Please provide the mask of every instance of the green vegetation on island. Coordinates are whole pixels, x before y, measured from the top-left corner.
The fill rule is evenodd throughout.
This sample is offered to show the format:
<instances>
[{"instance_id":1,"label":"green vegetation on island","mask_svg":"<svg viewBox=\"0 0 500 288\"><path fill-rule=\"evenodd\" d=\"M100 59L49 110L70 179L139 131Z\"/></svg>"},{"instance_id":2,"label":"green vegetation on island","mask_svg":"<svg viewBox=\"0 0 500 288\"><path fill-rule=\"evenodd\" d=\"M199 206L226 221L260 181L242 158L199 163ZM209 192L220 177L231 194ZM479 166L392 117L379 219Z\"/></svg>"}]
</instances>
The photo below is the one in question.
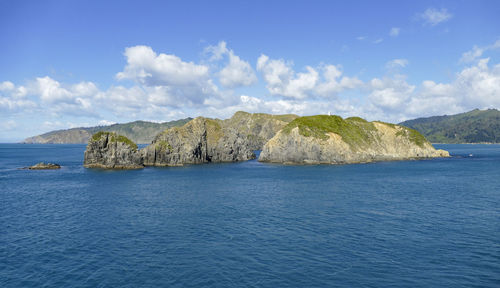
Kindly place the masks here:
<instances>
[{"instance_id":1,"label":"green vegetation on island","mask_svg":"<svg viewBox=\"0 0 500 288\"><path fill-rule=\"evenodd\" d=\"M333 115L318 115L314 116L308 116L297 118L284 127L282 131L288 135L294 128L298 127L300 134L306 137L312 137L324 140L328 139L330 137L326 133L335 133L342 137L342 140L354 148L361 147L368 144L369 141L374 137L376 137L372 132L376 130L373 124L359 117L354 117L343 119L339 116Z\"/></svg>"},{"instance_id":2,"label":"green vegetation on island","mask_svg":"<svg viewBox=\"0 0 500 288\"><path fill-rule=\"evenodd\" d=\"M137 121L121 124L115 124L106 126L84 127L53 131L43 134L25 139L22 143L55 144L82 144L87 143L90 138L96 133L101 131L114 132L120 135L123 135L132 140L134 143L145 144L151 143L157 134L166 129L173 127L179 127L189 122L193 118L187 118L168 122L159 123L144 121Z\"/></svg>"},{"instance_id":3,"label":"green vegetation on island","mask_svg":"<svg viewBox=\"0 0 500 288\"><path fill-rule=\"evenodd\" d=\"M135 143L125 136L121 135L118 134L114 132L100 131L92 135L92 141L99 141L102 137L103 136L111 136L110 138L108 137L109 141L112 142L119 142L127 144L133 151L137 151L138 147Z\"/></svg>"},{"instance_id":4,"label":"green vegetation on island","mask_svg":"<svg viewBox=\"0 0 500 288\"><path fill-rule=\"evenodd\" d=\"M454 115L436 116L405 121L399 124L416 130L423 134L428 140L434 143L500 143L500 111L493 109L482 110L476 109L469 112Z\"/></svg>"},{"instance_id":5,"label":"green vegetation on island","mask_svg":"<svg viewBox=\"0 0 500 288\"><path fill-rule=\"evenodd\" d=\"M298 127L300 135L307 137L312 137L327 141L329 137L327 133L334 133L342 137L342 140L354 149L365 147L378 140L379 135L375 133L377 130L374 123L380 123L399 130L395 136L402 136L407 138L412 142L421 147L428 142L423 135L413 129L379 121L369 122L359 117L351 117L344 119L342 117L334 115L317 115L302 117L295 119L282 129L284 133L289 134L293 128Z\"/></svg>"}]
</instances>

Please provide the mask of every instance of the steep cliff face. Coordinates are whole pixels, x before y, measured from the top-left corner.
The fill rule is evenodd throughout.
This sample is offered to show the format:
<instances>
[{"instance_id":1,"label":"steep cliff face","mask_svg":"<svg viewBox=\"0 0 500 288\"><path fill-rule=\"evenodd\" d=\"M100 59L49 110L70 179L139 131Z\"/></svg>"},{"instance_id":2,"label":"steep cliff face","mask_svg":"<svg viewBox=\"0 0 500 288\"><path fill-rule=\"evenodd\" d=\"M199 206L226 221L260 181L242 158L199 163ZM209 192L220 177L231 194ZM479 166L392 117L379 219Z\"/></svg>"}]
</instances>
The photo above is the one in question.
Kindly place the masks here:
<instances>
[{"instance_id":1,"label":"steep cliff face","mask_svg":"<svg viewBox=\"0 0 500 288\"><path fill-rule=\"evenodd\" d=\"M98 132L92 136L88 143L84 156L84 167L91 168L120 169L138 169L144 167L141 155L137 148L137 145L125 137L112 132Z\"/></svg>"},{"instance_id":2,"label":"steep cliff face","mask_svg":"<svg viewBox=\"0 0 500 288\"><path fill-rule=\"evenodd\" d=\"M245 140L249 143L251 150L261 150L265 143L270 140L273 136L290 122L299 117L299 116L291 114L279 115L275 115L260 113L249 113L241 111L238 111L230 118L223 121L222 126L236 130L242 136L248 138Z\"/></svg>"},{"instance_id":3,"label":"steep cliff face","mask_svg":"<svg viewBox=\"0 0 500 288\"><path fill-rule=\"evenodd\" d=\"M185 164L191 164L215 162L228 162L243 161L256 158L249 144L243 136L234 129L225 127L221 120L217 120L198 117L181 127L177 127L165 130L156 137L152 144L141 150L144 161L144 164L148 166L173 166Z\"/></svg>"},{"instance_id":4,"label":"steep cliff face","mask_svg":"<svg viewBox=\"0 0 500 288\"><path fill-rule=\"evenodd\" d=\"M380 122L369 122L357 117L343 119L337 116L318 115L298 118L287 125L265 144L258 161L267 162L309 164L336 164L426 158L449 156L448 152L443 150L437 150L421 135L417 131L401 126Z\"/></svg>"}]
</instances>

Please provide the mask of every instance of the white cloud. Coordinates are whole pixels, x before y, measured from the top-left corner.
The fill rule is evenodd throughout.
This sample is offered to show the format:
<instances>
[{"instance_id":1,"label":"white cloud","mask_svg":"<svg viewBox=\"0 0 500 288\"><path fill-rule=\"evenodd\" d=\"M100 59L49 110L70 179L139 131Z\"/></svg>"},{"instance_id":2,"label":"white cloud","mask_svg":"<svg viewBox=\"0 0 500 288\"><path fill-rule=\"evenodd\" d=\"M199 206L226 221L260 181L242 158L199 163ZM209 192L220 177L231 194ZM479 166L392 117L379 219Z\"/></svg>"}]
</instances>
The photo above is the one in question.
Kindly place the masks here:
<instances>
[{"instance_id":1,"label":"white cloud","mask_svg":"<svg viewBox=\"0 0 500 288\"><path fill-rule=\"evenodd\" d=\"M392 37L397 37L400 33L401 29L398 27L392 27L390 30L389 35Z\"/></svg>"},{"instance_id":2,"label":"white cloud","mask_svg":"<svg viewBox=\"0 0 500 288\"><path fill-rule=\"evenodd\" d=\"M228 53L230 51L227 47L227 43L224 41L220 41L217 45L213 46L212 45L205 48L204 51L206 53L211 54L209 61L217 61L222 59L224 55Z\"/></svg>"},{"instance_id":3,"label":"white cloud","mask_svg":"<svg viewBox=\"0 0 500 288\"><path fill-rule=\"evenodd\" d=\"M362 41L366 39L366 36L359 36L355 38L359 41Z\"/></svg>"},{"instance_id":4,"label":"white cloud","mask_svg":"<svg viewBox=\"0 0 500 288\"><path fill-rule=\"evenodd\" d=\"M373 103L372 104L386 111L395 111L399 109L408 100L416 87L407 83L405 77L401 75L397 75L393 78L387 78L381 79L375 78L370 81L369 85L372 91L369 96L369 100Z\"/></svg>"},{"instance_id":5,"label":"white cloud","mask_svg":"<svg viewBox=\"0 0 500 288\"><path fill-rule=\"evenodd\" d=\"M94 83L90 82L82 82L72 85L66 87L62 87L61 83L47 76L36 78L35 84L31 88L30 92L35 94L40 95L40 99L45 102L55 103L56 102L77 103L81 103L85 102L85 98L92 97L98 93L98 89Z\"/></svg>"},{"instance_id":6,"label":"white cloud","mask_svg":"<svg viewBox=\"0 0 500 288\"><path fill-rule=\"evenodd\" d=\"M427 8L423 13L419 15L419 18L423 20L425 25L429 25L434 26L440 23L446 22L447 21L451 19L453 15L446 10L448 9L443 8L439 10L438 10L434 8Z\"/></svg>"},{"instance_id":7,"label":"white cloud","mask_svg":"<svg viewBox=\"0 0 500 288\"><path fill-rule=\"evenodd\" d=\"M407 59L399 58L401 59L394 59L390 61L387 62L385 66L387 70L393 70L406 67L408 64L409 63Z\"/></svg>"},{"instance_id":8,"label":"white cloud","mask_svg":"<svg viewBox=\"0 0 500 288\"><path fill-rule=\"evenodd\" d=\"M500 49L500 40L498 40L494 43L483 47L479 47L475 45L473 46L472 50L463 53L460 62L465 63L469 63L474 61L483 55L484 52L492 50Z\"/></svg>"},{"instance_id":9,"label":"white cloud","mask_svg":"<svg viewBox=\"0 0 500 288\"><path fill-rule=\"evenodd\" d=\"M25 98L27 91L26 87L22 86L16 87L11 81L5 81L0 84L0 111L11 112L16 112L25 110L29 110L38 106L35 102Z\"/></svg>"},{"instance_id":10,"label":"white cloud","mask_svg":"<svg viewBox=\"0 0 500 288\"><path fill-rule=\"evenodd\" d=\"M194 64L193 62L185 62L175 55L165 54L161 53L157 55L150 46L135 46L126 48L124 54L127 59L127 64L124 70L116 75L118 80L128 79L133 80L141 84L148 86L156 86L160 85L167 86L180 86L197 85L207 80L209 70L207 66Z\"/></svg>"},{"instance_id":11,"label":"white cloud","mask_svg":"<svg viewBox=\"0 0 500 288\"><path fill-rule=\"evenodd\" d=\"M383 38L379 38L375 40L371 43L375 44L379 44L382 43L384 39Z\"/></svg>"},{"instance_id":12,"label":"white cloud","mask_svg":"<svg viewBox=\"0 0 500 288\"><path fill-rule=\"evenodd\" d=\"M375 78L370 83L371 92L369 97L370 103L363 109L371 109L370 114L379 115L384 119L391 119L397 121L418 117L448 114L454 114L478 108L500 108L500 64L489 66L489 58L479 60L477 64L466 68L456 74L454 81L447 83L438 83L428 80L422 82L418 87L407 83L405 78L398 74L394 78L380 79Z\"/></svg>"},{"instance_id":13,"label":"white cloud","mask_svg":"<svg viewBox=\"0 0 500 288\"><path fill-rule=\"evenodd\" d=\"M205 52L212 54L209 61L217 61L222 59L226 54L228 58L228 62L226 66L220 70L217 74L221 85L228 88L234 88L242 86L249 86L257 82L257 78L254 71L251 66L247 61L242 60L239 56L235 55L234 51L227 48L226 42L222 41L216 46L210 46L205 48Z\"/></svg>"},{"instance_id":14,"label":"white cloud","mask_svg":"<svg viewBox=\"0 0 500 288\"><path fill-rule=\"evenodd\" d=\"M96 125L103 126L107 126L112 125L117 123L113 121L103 120L105 119L98 121L98 124Z\"/></svg>"},{"instance_id":15,"label":"white cloud","mask_svg":"<svg viewBox=\"0 0 500 288\"><path fill-rule=\"evenodd\" d=\"M208 66L183 61L182 59L174 55L162 54L164 53L156 54L151 47L143 46L133 46L125 49L125 55L127 59L127 64L123 71L116 74L117 80L122 80L127 79L132 80L144 87L159 87L164 93L163 97L172 103L172 99L176 101L185 102L195 105L202 105L204 100L209 97L213 97L219 93L218 88L212 81Z\"/></svg>"},{"instance_id":16,"label":"white cloud","mask_svg":"<svg viewBox=\"0 0 500 288\"><path fill-rule=\"evenodd\" d=\"M318 68L314 68L310 66L305 66L306 72L301 73L297 73L293 70L291 61L287 63L283 60L269 59L267 55L261 55L257 62L257 70L261 72L267 84L267 88L272 95L280 95L288 98L299 99L314 98L315 96L328 97L332 97L346 89L354 89L363 83L355 77L341 77L342 73L340 66L330 65L323 65Z\"/></svg>"},{"instance_id":17,"label":"white cloud","mask_svg":"<svg viewBox=\"0 0 500 288\"><path fill-rule=\"evenodd\" d=\"M341 77L342 73L340 66L331 65L327 65L322 68L324 81L318 84L315 90L317 94L323 97L334 97L341 92L347 89L354 89L363 85L362 81L354 77L349 77L345 76Z\"/></svg>"},{"instance_id":18,"label":"white cloud","mask_svg":"<svg viewBox=\"0 0 500 288\"><path fill-rule=\"evenodd\" d=\"M291 67L292 63L285 63L283 59L275 60L269 59L269 57L265 55L261 55L258 59L257 64L257 70L261 72L267 84L267 87L271 94L298 99L303 99L308 97L315 87L319 77L318 72L310 66L306 67L307 72L296 74Z\"/></svg>"},{"instance_id":19,"label":"white cloud","mask_svg":"<svg viewBox=\"0 0 500 288\"><path fill-rule=\"evenodd\" d=\"M15 89L15 87L13 83L9 81L5 81L0 83L0 91L10 91Z\"/></svg>"}]
</instances>

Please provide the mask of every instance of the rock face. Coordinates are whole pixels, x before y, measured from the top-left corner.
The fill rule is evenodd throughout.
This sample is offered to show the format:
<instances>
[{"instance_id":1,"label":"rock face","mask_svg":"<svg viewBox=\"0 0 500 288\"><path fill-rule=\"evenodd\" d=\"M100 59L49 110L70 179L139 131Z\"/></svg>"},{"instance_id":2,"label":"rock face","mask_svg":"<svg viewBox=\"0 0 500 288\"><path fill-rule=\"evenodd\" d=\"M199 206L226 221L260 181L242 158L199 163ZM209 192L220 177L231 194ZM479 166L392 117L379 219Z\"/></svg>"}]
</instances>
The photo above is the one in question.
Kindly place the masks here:
<instances>
[{"instance_id":1,"label":"rock face","mask_svg":"<svg viewBox=\"0 0 500 288\"><path fill-rule=\"evenodd\" d=\"M230 118L223 121L222 125L225 127L231 128L237 131L242 136L246 137L251 149L254 150L262 150L264 144L268 141L280 130L290 122L299 117L299 116L291 114L279 115L275 115L260 113L249 113L241 111L238 111Z\"/></svg>"},{"instance_id":2,"label":"rock face","mask_svg":"<svg viewBox=\"0 0 500 288\"><path fill-rule=\"evenodd\" d=\"M50 163L41 162L37 164L32 166L28 167L29 170L37 170L54 169L59 169L62 167L58 164L52 163Z\"/></svg>"},{"instance_id":3,"label":"rock face","mask_svg":"<svg viewBox=\"0 0 500 288\"><path fill-rule=\"evenodd\" d=\"M112 132L98 132L92 136L87 146L84 156L84 167L91 168L118 169L138 169L144 167L141 155L137 148L137 145L125 137Z\"/></svg>"},{"instance_id":4,"label":"rock face","mask_svg":"<svg viewBox=\"0 0 500 288\"><path fill-rule=\"evenodd\" d=\"M265 144L259 158L263 162L306 164L333 164L356 163L379 161L398 160L439 157L449 157L449 152L442 150L437 150L420 134L415 130L402 126L380 122L369 122L357 117L343 119L337 116L318 115L298 118L287 125Z\"/></svg>"},{"instance_id":5,"label":"rock face","mask_svg":"<svg viewBox=\"0 0 500 288\"><path fill-rule=\"evenodd\" d=\"M168 129L158 135L152 143L141 151L145 166L175 166L185 164L193 164L215 162L227 162L244 161L256 158L252 148L246 137L231 127L226 127L221 120L199 117L180 127L176 127Z\"/></svg>"}]
</instances>

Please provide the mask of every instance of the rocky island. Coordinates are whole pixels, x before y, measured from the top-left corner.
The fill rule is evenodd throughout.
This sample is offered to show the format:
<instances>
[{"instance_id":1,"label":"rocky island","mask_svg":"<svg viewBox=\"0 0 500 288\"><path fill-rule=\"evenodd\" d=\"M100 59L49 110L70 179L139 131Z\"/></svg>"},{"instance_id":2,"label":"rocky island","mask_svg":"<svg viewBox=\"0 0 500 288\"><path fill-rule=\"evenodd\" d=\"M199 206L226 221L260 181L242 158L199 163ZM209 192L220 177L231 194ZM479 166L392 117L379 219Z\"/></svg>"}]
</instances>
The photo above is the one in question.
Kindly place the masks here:
<instances>
[{"instance_id":1,"label":"rocky island","mask_svg":"<svg viewBox=\"0 0 500 288\"><path fill-rule=\"evenodd\" d=\"M62 167L58 164L54 163L49 163L42 162L35 164L35 165L23 168L23 169L36 170L50 170L59 169Z\"/></svg>"},{"instance_id":2,"label":"rocky island","mask_svg":"<svg viewBox=\"0 0 500 288\"><path fill-rule=\"evenodd\" d=\"M118 169L139 169L144 167L142 158L138 149L137 145L126 137L112 132L102 132L102 131L93 135L89 141L84 156L84 167L91 168Z\"/></svg>"},{"instance_id":3,"label":"rocky island","mask_svg":"<svg viewBox=\"0 0 500 288\"><path fill-rule=\"evenodd\" d=\"M254 150L262 150L258 161L291 164L339 164L441 157L449 156L448 152L435 149L419 132L406 127L377 121L369 122L358 117L343 119L338 116L319 115L315 116L299 117L295 115L273 115L258 113L237 112L232 118L224 120L201 117L195 118L181 127L173 127L165 130L157 135L149 146L139 150L136 144L124 136L111 132L98 132L89 140L84 158L84 166L90 168L121 169L135 169L147 166L177 166L187 164L212 163L246 161L255 158Z\"/></svg>"},{"instance_id":4,"label":"rocky island","mask_svg":"<svg viewBox=\"0 0 500 288\"><path fill-rule=\"evenodd\" d=\"M237 112L231 118L224 120L199 117L190 121L181 127L173 127L165 130L157 135L150 145L142 149L137 149L137 145L126 137L112 132L98 132L91 137L87 146L84 157L84 166L90 168L121 169L135 169L147 166L176 166L188 164L246 161L256 157L253 151L262 149L263 145L287 124L298 116L290 114L286 115L272 115L260 113L253 114L244 112Z\"/></svg>"},{"instance_id":5,"label":"rocky island","mask_svg":"<svg viewBox=\"0 0 500 288\"><path fill-rule=\"evenodd\" d=\"M298 118L288 124L265 144L259 158L260 162L267 162L293 164L341 164L426 158L441 157L449 157L449 152L442 150L436 150L421 134L414 130L406 127L377 121L370 122L358 117L343 119L338 116L317 115Z\"/></svg>"}]
</instances>

